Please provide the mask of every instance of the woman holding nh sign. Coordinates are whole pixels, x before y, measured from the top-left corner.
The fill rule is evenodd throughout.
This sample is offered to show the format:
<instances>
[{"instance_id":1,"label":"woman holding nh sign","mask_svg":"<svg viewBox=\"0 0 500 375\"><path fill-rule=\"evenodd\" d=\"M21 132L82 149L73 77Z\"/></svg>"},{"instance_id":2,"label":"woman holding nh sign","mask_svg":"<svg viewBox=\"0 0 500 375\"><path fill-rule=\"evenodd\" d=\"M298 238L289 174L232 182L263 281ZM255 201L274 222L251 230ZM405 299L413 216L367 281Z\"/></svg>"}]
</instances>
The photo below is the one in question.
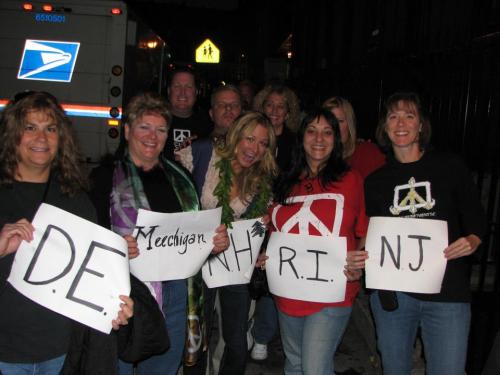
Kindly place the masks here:
<instances>
[{"instance_id":1,"label":"woman holding nh sign","mask_svg":"<svg viewBox=\"0 0 500 375\"><path fill-rule=\"evenodd\" d=\"M389 97L385 104L385 111L377 129L377 141L390 152L387 164L366 178L365 185L367 216L377 216L442 220L448 222L448 246L442 251L447 263L440 293L434 294L405 293L379 290L371 295L371 304L377 329L378 345L382 358L384 375L403 375L411 373L412 355L417 329L421 329L428 375L464 375L467 355L467 345L470 321L469 256L479 247L485 226L484 215L472 179L463 162L457 156L432 150L429 144L431 129L429 120L425 114L418 96L413 93L396 93ZM417 205L416 194L423 195L422 199L434 203L427 205ZM427 190L418 187L421 182L431 187ZM414 186L414 190L403 188L410 185ZM393 209L396 204L400 209Z\"/></svg>"},{"instance_id":2,"label":"woman holding nh sign","mask_svg":"<svg viewBox=\"0 0 500 375\"><path fill-rule=\"evenodd\" d=\"M34 229L31 222L41 203L47 203L91 221L96 220L94 207L84 191L86 180L80 170L78 162L78 152L69 121L54 96L44 92L22 92L10 101L3 112L0 127L0 332L0 372L4 375L30 374L53 375L59 374L75 337L75 331L82 332L86 329L79 324L30 300L20 293L7 281L16 252L22 241L32 242ZM110 351L115 335L106 335L89 328L86 337L91 336L97 340L92 343L111 344L97 348L100 352L98 363L94 362L95 368L113 374L108 364L117 363L117 349ZM132 298L121 296L122 309L113 322L113 328L118 331L119 325L127 325L134 311ZM87 354L96 347L87 347Z\"/></svg>"}]
</instances>

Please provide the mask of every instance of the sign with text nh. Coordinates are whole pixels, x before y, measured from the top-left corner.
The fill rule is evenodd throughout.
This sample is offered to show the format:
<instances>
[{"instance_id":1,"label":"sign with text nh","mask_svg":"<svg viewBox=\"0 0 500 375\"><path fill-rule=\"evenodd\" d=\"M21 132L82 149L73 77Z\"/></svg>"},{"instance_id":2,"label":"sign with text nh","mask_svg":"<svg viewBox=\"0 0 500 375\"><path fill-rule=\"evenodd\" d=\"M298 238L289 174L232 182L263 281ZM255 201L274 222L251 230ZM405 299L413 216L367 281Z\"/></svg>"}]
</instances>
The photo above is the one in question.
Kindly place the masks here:
<instances>
[{"instance_id":1,"label":"sign with text nh","mask_svg":"<svg viewBox=\"0 0 500 375\"><path fill-rule=\"evenodd\" d=\"M227 285L248 284L251 278L260 249L265 235L266 227L261 219L249 219L251 220L238 221L232 223L232 229L228 229L230 241L230 245L228 249L216 255L209 257L202 268L203 278L209 288L219 287Z\"/></svg>"}]
</instances>

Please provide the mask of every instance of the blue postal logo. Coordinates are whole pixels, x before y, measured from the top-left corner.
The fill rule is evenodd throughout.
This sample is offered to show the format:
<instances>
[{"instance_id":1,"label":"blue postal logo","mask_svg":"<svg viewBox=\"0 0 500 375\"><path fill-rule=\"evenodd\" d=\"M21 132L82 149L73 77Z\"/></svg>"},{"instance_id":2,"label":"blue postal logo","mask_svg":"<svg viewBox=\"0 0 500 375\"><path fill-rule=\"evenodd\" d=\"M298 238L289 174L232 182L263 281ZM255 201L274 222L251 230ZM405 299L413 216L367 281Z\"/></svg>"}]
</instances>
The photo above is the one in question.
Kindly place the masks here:
<instances>
[{"instance_id":1,"label":"blue postal logo","mask_svg":"<svg viewBox=\"0 0 500 375\"><path fill-rule=\"evenodd\" d=\"M20 67L17 79L24 79L48 81L70 82L71 80L78 53L80 43L76 42L42 41L44 40L26 40Z\"/></svg>"}]
</instances>

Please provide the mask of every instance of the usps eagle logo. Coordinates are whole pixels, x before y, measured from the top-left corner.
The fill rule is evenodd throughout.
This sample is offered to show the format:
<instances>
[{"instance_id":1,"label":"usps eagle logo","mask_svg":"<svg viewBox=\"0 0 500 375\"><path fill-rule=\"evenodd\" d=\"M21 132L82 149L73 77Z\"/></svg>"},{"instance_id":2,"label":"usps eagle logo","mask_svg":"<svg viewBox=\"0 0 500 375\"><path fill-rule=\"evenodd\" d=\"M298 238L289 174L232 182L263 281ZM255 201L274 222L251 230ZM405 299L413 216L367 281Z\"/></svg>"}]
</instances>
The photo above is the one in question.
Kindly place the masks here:
<instances>
[{"instance_id":1,"label":"usps eagle logo","mask_svg":"<svg viewBox=\"0 0 500 375\"><path fill-rule=\"evenodd\" d=\"M25 44L17 79L23 79L49 81L70 82L71 80L79 49L81 43L75 42L70 42L35 40L27 39Z\"/></svg>"}]
</instances>

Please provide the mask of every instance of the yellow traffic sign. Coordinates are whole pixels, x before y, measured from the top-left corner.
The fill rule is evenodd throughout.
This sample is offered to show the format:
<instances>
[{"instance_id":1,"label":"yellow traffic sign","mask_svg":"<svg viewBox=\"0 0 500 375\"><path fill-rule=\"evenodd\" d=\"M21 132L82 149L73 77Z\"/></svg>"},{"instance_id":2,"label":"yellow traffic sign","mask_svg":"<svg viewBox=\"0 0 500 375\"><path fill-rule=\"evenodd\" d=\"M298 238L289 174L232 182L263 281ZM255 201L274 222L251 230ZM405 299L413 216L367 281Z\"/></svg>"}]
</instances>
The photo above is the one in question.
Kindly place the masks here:
<instances>
[{"instance_id":1,"label":"yellow traffic sign","mask_svg":"<svg viewBox=\"0 0 500 375\"><path fill-rule=\"evenodd\" d=\"M195 61L198 63L219 63L220 59L220 50L216 46L211 40L207 38L196 50L195 55Z\"/></svg>"}]
</instances>

